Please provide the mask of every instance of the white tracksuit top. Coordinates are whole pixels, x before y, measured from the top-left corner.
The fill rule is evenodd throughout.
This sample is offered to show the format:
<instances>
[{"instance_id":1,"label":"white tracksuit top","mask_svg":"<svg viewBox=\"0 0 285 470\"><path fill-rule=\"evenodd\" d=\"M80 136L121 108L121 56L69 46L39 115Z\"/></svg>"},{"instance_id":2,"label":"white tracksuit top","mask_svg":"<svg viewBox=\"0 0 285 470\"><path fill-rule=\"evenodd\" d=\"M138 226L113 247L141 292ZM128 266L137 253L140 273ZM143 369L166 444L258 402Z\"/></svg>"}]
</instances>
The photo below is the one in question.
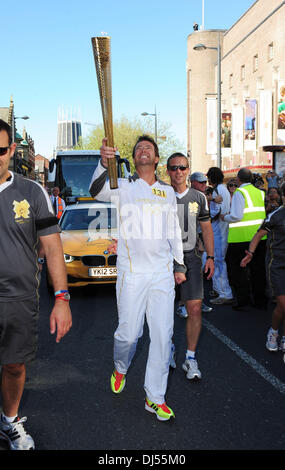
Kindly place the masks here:
<instances>
[{"instance_id":1,"label":"white tracksuit top","mask_svg":"<svg viewBox=\"0 0 285 470\"><path fill-rule=\"evenodd\" d=\"M177 214L176 197L172 187L160 181L156 181L152 186L136 175L131 178L118 178L118 188L111 190L107 178L107 172L100 162L94 172L90 185L90 193L97 201L111 202L115 204L117 208L118 225L119 233L117 251L117 267L119 272L150 273L173 272L173 259L179 264L183 265L183 249L181 235L181 231Z\"/></svg>"}]
</instances>

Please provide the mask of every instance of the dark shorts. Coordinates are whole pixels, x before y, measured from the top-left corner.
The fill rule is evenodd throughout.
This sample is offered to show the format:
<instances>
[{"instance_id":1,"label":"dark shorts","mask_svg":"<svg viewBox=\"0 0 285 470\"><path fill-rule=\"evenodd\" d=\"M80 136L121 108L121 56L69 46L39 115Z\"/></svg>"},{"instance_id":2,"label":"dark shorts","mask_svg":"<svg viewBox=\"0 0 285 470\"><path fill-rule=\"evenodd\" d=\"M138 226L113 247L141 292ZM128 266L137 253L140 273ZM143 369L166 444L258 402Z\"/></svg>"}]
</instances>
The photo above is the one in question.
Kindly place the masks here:
<instances>
[{"instance_id":1,"label":"dark shorts","mask_svg":"<svg viewBox=\"0 0 285 470\"><path fill-rule=\"evenodd\" d=\"M33 299L31 300L13 302L0 302L0 362L2 365L7 364L26 363L34 359L37 351L38 329L39 303L37 299Z\"/></svg>"},{"instance_id":2,"label":"dark shorts","mask_svg":"<svg viewBox=\"0 0 285 470\"><path fill-rule=\"evenodd\" d=\"M266 268L267 274L268 284L271 290L271 296L278 296L285 295L285 255L282 253L273 256L267 253L266 264Z\"/></svg>"},{"instance_id":3,"label":"dark shorts","mask_svg":"<svg viewBox=\"0 0 285 470\"><path fill-rule=\"evenodd\" d=\"M192 251L184 253L184 263L187 269L186 276L186 281L180 285L180 299L183 303L188 300L202 300L204 296L203 287L202 257L201 252L196 249L192 250Z\"/></svg>"}]
</instances>

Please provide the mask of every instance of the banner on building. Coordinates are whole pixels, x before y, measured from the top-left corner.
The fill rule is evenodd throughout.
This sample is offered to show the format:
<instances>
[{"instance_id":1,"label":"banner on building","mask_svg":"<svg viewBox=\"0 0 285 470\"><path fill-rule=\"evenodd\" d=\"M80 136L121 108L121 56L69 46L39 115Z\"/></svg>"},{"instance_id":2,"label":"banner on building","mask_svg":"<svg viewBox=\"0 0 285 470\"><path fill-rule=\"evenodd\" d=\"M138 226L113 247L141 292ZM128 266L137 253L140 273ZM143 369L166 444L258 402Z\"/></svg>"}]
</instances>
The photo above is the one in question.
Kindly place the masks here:
<instances>
[{"instance_id":1,"label":"banner on building","mask_svg":"<svg viewBox=\"0 0 285 470\"><path fill-rule=\"evenodd\" d=\"M217 99L215 98L207 98L207 140L206 153L210 155L216 155L217 153Z\"/></svg>"},{"instance_id":2,"label":"banner on building","mask_svg":"<svg viewBox=\"0 0 285 470\"><path fill-rule=\"evenodd\" d=\"M259 128L258 126L259 132L259 147L267 146L272 144L272 125L273 121L272 116L272 90L260 90L259 114Z\"/></svg>"},{"instance_id":3,"label":"banner on building","mask_svg":"<svg viewBox=\"0 0 285 470\"><path fill-rule=\"evenodd\" d=\"M222 113L222 132L221 130L222 136L222 140L221 144L222 148L231 148L231 128L232 114L230 113Z\"/></svg>"},{"instance_id":4,"label":"banner on building","mask_svg":"<svg viewBox=\"0 0 285 470\"><path fill-rule=\"evenodd\" d=\"M240 106L234 106L232 110L232 129L231 136L232 154L235 155L243 155L244 145L244 141L243 137L244 133L243 114L243 108Z\"/></svg>"},{"instance_id":5,"label":"banner on building","mask_svg":"<svg viewBox=\"0 0 285 470\"><path fill-rule=\"evenodd\" d=\"M231 154L231 131L232 117L231 113L222 113L221 132L221 139L222 155L225 157L229 157Z\"/></svg>"},{"instance_id":6,"label":"banner on building","mask_svg":"<svg viewBox=\"0 0 285 470\"><path fill-rule=\"evenodd\" d=\"M285 80L280 80L278 83L278 111L277 109L278 115L277 134L278 142L284 144L285 142Z\"/></svg>"},{"instance_id":7,"label":"banner on building","mask_svg":"<svg viewBox=\"0 0 285 470\"><path fill-rule=\"evenodd\" d=\"M254 99L247 99L249 100L245 100L245 137L244 135L245 141L245 150L255 150L256 148L256 128L257 106L257 101Z\"/></svg>"},{"instance_id":8,"label":"banner on building","mask_svg":"<svg viewBox=\"0 0 285 470\"><path fill-rule=\"evenodd\" d=\"M281 177L285 176L285 163L284 152L276 152L275 155L275 170L277 174Z\"/></svg>"}]
</instances>

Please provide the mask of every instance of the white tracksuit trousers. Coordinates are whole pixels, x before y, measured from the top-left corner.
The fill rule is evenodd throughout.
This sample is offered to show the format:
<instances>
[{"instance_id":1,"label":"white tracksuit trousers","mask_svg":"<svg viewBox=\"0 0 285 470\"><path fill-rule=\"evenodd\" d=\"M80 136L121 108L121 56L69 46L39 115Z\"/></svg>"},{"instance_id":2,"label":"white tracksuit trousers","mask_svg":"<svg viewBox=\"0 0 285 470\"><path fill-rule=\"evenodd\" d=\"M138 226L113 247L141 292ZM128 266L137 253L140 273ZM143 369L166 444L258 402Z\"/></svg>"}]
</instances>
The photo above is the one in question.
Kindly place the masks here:
<instances>
[{"instance_id":1,"label":"white tracksuit trousers","mask_svg":"<svg viewBox=\"0 0 285 470\"><path fill-rule=\"evenodd\" d=\"M144 386L147 397L152 401L158 404L164 403L168 377L174 318L174 297L175 297L173 272L155 273L138 273L124 272L118 274L116 287L119 324L114 335L114 361L116 370L120 373L126 374L136 350L137 341L142 336L145 316L149 327L150 341L149 351L146 369Z\"/></svg>"}]
</instances>

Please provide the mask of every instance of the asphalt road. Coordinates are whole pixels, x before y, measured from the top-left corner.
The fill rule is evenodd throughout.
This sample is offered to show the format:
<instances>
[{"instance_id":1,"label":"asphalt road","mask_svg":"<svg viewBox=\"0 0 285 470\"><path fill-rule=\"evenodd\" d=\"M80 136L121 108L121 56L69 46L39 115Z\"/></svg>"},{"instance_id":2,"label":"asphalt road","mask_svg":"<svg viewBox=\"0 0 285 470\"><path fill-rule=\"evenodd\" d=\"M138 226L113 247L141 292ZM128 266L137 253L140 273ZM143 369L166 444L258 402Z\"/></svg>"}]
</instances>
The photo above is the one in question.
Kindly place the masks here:
<instances>
[{"instance_id":1,"label":"asphalt road","mask_svg":"<svg viewBox=\"0 0 285 470\"><path fill-rule=\"evenodd\" d=\"M202 375L202 381L193 383L187 380L181 367L185 352L185 321L175 315L174 341L177 349L177 368L170 371L167 395L167 402L174 410L176 418L170 422L160 422L144 409L144 375L149 341L147 327L138 345L137 352L127 376L127 384L121 395L114 395L110 388L110 378L113 368L113 335L117 322L115 292L114 286L102 286L71 289L72 298L73 328L59 345L49 331L49 317L53 299L48 293L43 279L41 287L41 307L38 358L27 368L27 382L21 405L20 416L28 416L27 428L34 438L37 450L154 450L159 451L232 450L284 450L285 434L284 422L285 366L281 353L269 353L265 348L265 339L271 316L271 309L267 312L253 309L246 313L233 311L230 306L216 306L213 312L204 315L204 322L197 355ZM1 450L6 448L4 442L0 440Z\"/></svg>"}]
</instances>

